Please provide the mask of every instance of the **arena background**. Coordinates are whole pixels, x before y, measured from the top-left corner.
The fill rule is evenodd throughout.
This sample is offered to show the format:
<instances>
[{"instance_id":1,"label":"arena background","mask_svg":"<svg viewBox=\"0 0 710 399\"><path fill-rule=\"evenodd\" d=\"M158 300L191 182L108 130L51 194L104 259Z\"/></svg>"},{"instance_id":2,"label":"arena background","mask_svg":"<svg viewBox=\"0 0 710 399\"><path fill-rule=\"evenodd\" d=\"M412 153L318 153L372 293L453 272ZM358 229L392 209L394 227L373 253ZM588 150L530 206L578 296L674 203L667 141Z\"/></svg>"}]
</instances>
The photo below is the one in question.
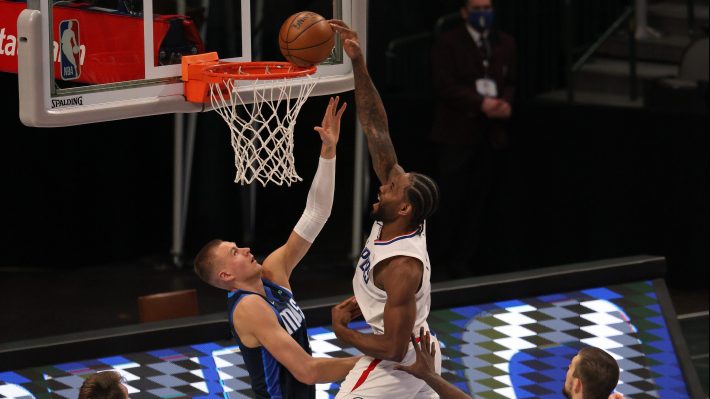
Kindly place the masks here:
<instances>
[{"instance_id":1,"label":"arena background","mask_svg":"<svg viewBox=\"0 0 710 399\"><path fill-rule=\"evenodd\" d=\"M678 312L708 312L708 122L707 91L702 107L649 103L640 107L621 107L602 104L572 104L551 100L544 95L566 87L566 38L575 58L611 24L629 2L614 0L576 0L569 19L563 0L497 1L498 27L512 34L518 43L519 75L508 167L494 196L499 207L491 211L487 225L488 246L473 275L529 270L546 266L642 254L665 256L667 264L667 281ZM0 174L3 187L0 205L0 300L6 311L1 317L0 342L4 342L137 323L135 298L139 295L179 288L198 287L201 313L219 312L225 307L220 294L196 281L187 267L175 267L170 256L173 117L162 116L57 129L24 128L17 117L17 76L0 72L0 84L7 94L1 112ZM299 171L306 181L289 188L259 187L255 236L245 235L240 222L244 188L233 184L233 156L224 124L215 114L200 114L184 258L187 264L202 244L213 237L238 240L263 257L285 239L302 210L320 142L310 128L319 122L325 99L313 97L304 108L298 122L295 154ZM402 1L370 2L368 62L372 76L386 104L393 139L402 166L427 173L432 171L429 138L433 99L427 83L429 48L437 19L456 11L456 1ZM336 201L331 219L304 262L294 286L308 288L311 281L320 281L320 291L303 289L306 298L347 293L351 271L350 228L354 111L348 110L339 147ZM264 58L277 58L275 32L265 30ZM229 30L216 22L209 27L207 40L217 44ZM294 9L308 9L309 1L300 1ZM342 96L353 105L352 92ZM707 11L707 1L696 2Z\"/></svg>"}]
</instances>

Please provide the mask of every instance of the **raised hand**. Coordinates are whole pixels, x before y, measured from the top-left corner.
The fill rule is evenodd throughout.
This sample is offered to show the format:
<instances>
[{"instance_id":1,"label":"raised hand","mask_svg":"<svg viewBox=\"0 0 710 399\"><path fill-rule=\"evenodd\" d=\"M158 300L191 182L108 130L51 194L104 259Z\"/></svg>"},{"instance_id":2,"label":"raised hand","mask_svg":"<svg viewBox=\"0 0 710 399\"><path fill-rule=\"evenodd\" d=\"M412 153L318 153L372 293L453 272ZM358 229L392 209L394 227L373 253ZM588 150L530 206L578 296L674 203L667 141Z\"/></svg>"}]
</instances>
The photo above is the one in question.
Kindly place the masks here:
<instances>
[{"instance_id":1,"label":"raised hand","mask_svg":"<svg viewBox=\"0 0 710 399\"><path fill-rule=\"evenodd\" d=\"M354 61L358 60L362 58L362 52L359 41L357 32L349 28L342 20L333 19L328 21L333 29L340 34L343 44L343 48L347 55Z\"/></svg>"},{"instance_id":2,"label":"raised hand","mask_svg":"<svg viewBox=\"0 0 710 399\"><path fill-rule=\"evenodd\" d=\"M413 333L410 338L416 352L416 362L409 366L401 365L394 365L395 369L404 371L415 376L416 377L424 380L436 374L435 367L435 357L436 351L435 344L431 342L430 335L428 331L425 334L423 326L420 330L420 342L417 342L416 338Z\"/></svg>"},{"instance_id":3,"label":"raised hand","mask_svg":"<svg viewBox=\"0 0 710 399\"><path fill-rule=\"evenodd\" d=\"M420 343L417 342L413 333L410 337L416 353L416 361L412 364L408 366L402 365L395 365L394 369L404 371L416 377L425 381L441 398L452 399L472 399L472 398L437 374L435 368L436 343L432 343L429 332L424 333L423 326L420 330Z\"/></svg>"},{"instance_id":4,"label":"raised hand","mask_svg":"<svg viewBox=\"0 0 710 399\"><path fill-rule=\"evenodd\" d=\"M325 158L332 158L335 154L335 148L337 145L339 139L341 118L348 104L344 102L338 110L339 97L337 95L335 98L331 97L325 112L320 126L314 127L314 130L319 133L323 146L321 153Z\"/></svg>"},{"instance_id":5,"label":"raised hand","mask_svg":"<svg viewBox=\"0 0 710 399\"><path fill-rule=\"evenodd\" d=\"M368 147L372 161L373 167L381 183L385 185L394 174L403 174L404 170L398 164L395 150L390 137L387 116L381 99L369 75L357 33L340 20L329 20L331 27L341 35L344 50L352 61L355 90L355 101L358 118L367 139Z\"/></svg>"},{"instance_id":6,"label":"raised hand","mask_svg":"<svg viewBox=\"0 0 710 399\"><path fill-rule=\"evenodd\" d=\"M342 106L338 110L338 103L341 97L337 96L334 99L332 96L328 102L328 106L325 110L325 114L323 116L323 121L321 121L321 125L313 128L320 135L320 139L323 141L323 145L335 147L338 143L338 139L340 138L340 119L343 115L348 104L344 102Z\"/></svg>"}]
</instances>

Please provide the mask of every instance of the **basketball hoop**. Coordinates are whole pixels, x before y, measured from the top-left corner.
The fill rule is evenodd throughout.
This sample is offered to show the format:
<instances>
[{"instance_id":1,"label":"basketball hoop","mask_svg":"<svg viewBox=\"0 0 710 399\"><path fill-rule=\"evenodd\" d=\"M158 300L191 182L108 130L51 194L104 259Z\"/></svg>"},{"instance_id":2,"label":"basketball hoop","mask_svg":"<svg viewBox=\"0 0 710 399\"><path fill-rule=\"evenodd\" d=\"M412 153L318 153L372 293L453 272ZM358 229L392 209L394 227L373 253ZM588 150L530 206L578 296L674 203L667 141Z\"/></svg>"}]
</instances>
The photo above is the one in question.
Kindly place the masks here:
<instances>
[{"instance_id":1,"label":"basketball hoop","mask_svg":"<svg viewBox=\"0 0 710 399\"><path fill-rule=\"evenodd\" d=\"M208 104L220 115L231 130L231 143L235 153L236 183L249 184L256 180L264 186L269 182L279 185L288 184L303 180L296 173L293 152L294 143L293 134L298 114L317 83L317 79L310 76L316 71L316 67L299 67L286 62L257 62L227 63L218 61L216 52L194 56L183 57L183 78L187 100Z\"/></svg>"}]
</instances>

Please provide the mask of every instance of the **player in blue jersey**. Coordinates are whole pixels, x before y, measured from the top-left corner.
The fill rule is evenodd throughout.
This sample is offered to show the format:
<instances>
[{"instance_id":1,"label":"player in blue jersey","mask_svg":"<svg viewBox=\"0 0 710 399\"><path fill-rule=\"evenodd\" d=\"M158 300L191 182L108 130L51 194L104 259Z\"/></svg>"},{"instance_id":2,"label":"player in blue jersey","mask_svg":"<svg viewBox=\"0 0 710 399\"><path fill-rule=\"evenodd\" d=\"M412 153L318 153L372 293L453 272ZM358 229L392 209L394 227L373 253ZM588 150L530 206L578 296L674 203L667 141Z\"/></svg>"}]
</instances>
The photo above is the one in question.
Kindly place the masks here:
<instances>
[{"instance_id":1,"label":"player in blue jersey","mask_svg":"<svg viewBox=\"0 0 710 399\"><path fill-rule=\"evenodd\" d=\"M313 128L320 134L322 142L319 164L309 192L305 211L284 245L274 251L260 265L248 249L229 241L214 240L205 245L195 258L195 272L206 282L216 287L229 291L229 318L233 334L240 348L250 375L253 389L257 398L315 399L315 383L333 382L344 378L359 358L312 358L304 315L294 299L289 282L291 273L308 250L330 215L334 195L336 147L339 137L341 117L346 107L345 103L338 109L339 97L330 99L321 126Z\"/></svg>"}]
</instances>

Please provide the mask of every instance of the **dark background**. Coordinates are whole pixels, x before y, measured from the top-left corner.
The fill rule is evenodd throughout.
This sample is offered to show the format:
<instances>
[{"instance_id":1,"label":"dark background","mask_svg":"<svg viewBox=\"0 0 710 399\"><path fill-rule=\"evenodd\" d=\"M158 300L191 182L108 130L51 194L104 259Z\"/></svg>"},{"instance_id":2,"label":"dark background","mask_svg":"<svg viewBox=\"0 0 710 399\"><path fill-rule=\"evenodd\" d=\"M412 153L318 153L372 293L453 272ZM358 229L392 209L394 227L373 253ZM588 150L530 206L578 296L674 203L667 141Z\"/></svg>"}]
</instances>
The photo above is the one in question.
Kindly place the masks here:
<instances>
[{"instance_id":1,"label":"dark background","mask_svg":"<svg viewBox=\"0 0 710 399\"><path fill-rule=\"evenodd\" d=\"M485 252L474 274L500 272L636 254L664 255L668 258L670 287L708 287L708 114L563 104L538 101L536 95L565 86L563 41L565 37L563 0L498 1L497 24L517 39L519 66L518 96L511 128L513 140L487 222ZM0 202L0 269L69 273L77 268L103 270L106 266L131 263L148 267L168 264L171 233L173 119L170 115L55 129L25 128L18 119L17 76L0 73L0 85L8 94L1 111L0 178L3 198ZM302 211L310 180L316 168L319 140L311 128L320 121L326 98L311 98L303 109L296 130L296 165L304 181L291 187L258 187L257 226L255 242L242 242L240 220L242 187L233 183L233 155L227 128L216 113L199 114L184 258L188 261L206 241L218 237L249 245L262 257L284 242ZM382 95L389 116L392 138L404 169L430 173L434 167L429 138L433 101L428 84L428 47L437 19L458 9L457 1L370 1L368 60L371 74ZM341 95L352 105L345 117L339 148L335 206L329 222L304 262L349 269L354 113L352 92ZM612 22L627 2L615 0L579 0L573 12L573 48L583 48ZM393 40L424 34L412 59L388 59L386 46ZM217 48L227 29L215 23L206 40ZM271 22L263 25L267 39L281 23ZM263 48L264 59L277 57L275 46ZM301 1L296 8L308 10L310 1Z\"/></svg>"}]
</instances>

